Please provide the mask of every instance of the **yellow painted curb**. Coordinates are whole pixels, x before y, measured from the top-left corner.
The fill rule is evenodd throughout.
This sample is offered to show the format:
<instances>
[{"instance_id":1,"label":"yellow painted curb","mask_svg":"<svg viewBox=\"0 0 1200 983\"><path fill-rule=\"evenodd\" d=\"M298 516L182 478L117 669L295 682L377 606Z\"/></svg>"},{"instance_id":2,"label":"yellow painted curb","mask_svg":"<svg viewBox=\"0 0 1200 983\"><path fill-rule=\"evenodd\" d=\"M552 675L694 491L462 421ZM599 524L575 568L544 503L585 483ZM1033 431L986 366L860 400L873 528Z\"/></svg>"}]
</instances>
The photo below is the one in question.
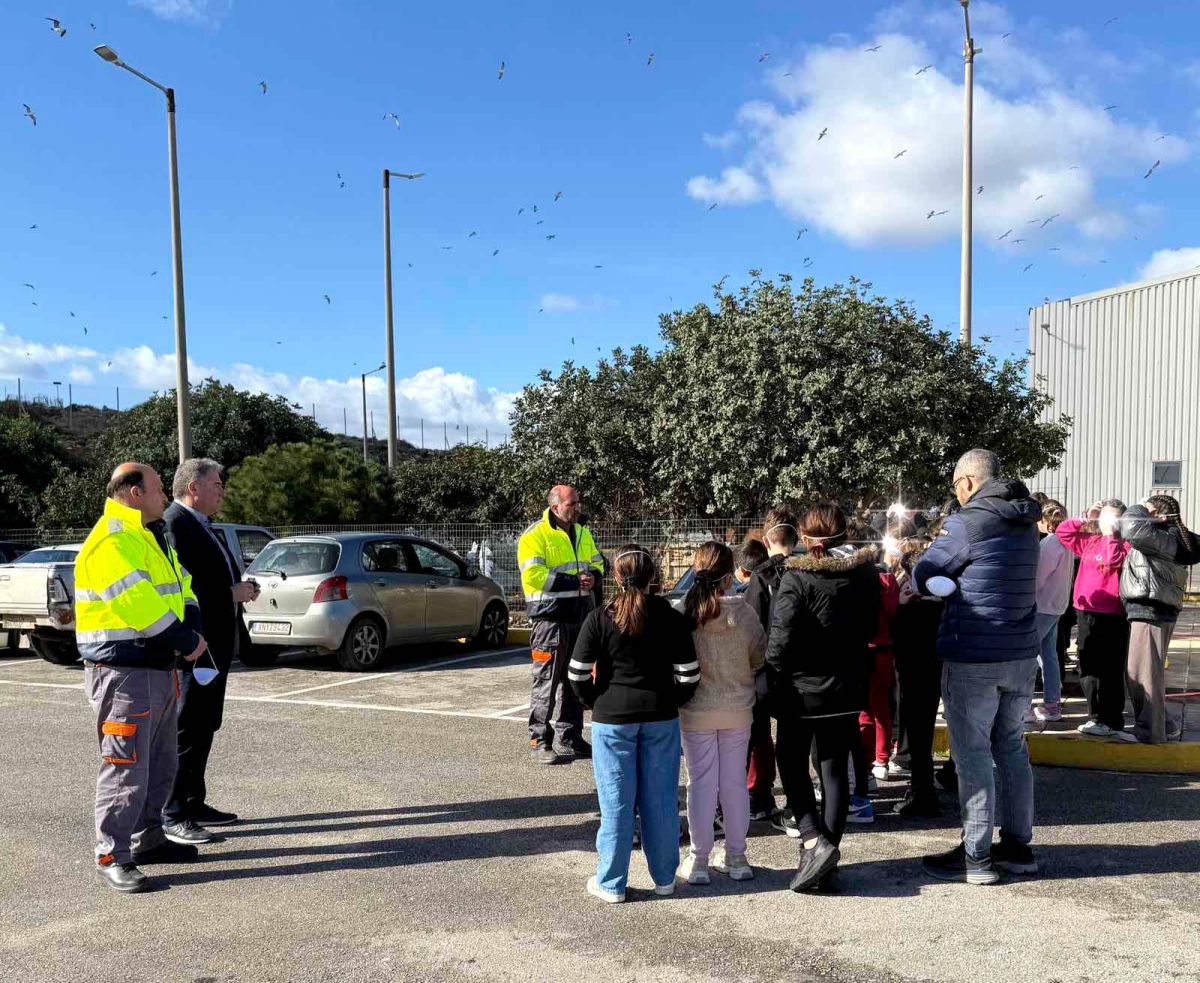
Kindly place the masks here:
<instances>
[{"instance_id":1,"label":"yellow painted curb","mask_svg":"<svg viewBox=\"0 0 1200 983\"><path fill-rule=\"evenodd\" d=\"M1200 775L1200 742L1172 742L1156 745L1136 744L1085 737L1073 731L1059 732L1030 732L1026 735L1032 764L1069 767L1093 770ZM938 754L948 754L948 735L944 725L935 730L934 751Z\"/></svg>"},{"instance_id":2,"label":"yellow painted curb","mask_svg":"<svg viewBox=\"0 0 1200 983\"><path fill-rule=\"evenodd\" d=\"M530 639L530 628L521 628L509 627L507 634L507 643L511 645L522 644L528 644Z\"/></svg>"}]
</instances>

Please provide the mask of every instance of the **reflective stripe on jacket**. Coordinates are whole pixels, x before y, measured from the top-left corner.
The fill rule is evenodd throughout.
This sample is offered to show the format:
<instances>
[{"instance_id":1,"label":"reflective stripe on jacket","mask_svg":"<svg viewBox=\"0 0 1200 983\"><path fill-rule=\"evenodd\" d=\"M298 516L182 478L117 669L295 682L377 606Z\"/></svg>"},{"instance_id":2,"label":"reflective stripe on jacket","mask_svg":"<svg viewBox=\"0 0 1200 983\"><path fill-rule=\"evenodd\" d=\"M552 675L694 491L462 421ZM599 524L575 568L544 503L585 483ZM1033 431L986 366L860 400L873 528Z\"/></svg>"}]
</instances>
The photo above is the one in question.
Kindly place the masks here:
<instances>
[{"instance_id":1,"label":"reflective stripe on jacket","mask_svg":"<svg viewBox=\"0 0 1200 983\"><path fill-rule=\"evenodd\" d=\"M521 536L518 547L518 562L529 618L565 622L581 622L596 605L604 570L604 558L596 546L588 527L580 521L575 524L575 543L547 508L539 520L531 525ZM597 586L591 591L584 591L580 584L579 575L586 572L594 573Z\"/></svg>"},{"instance_id":2,"label":"reflective stripe on jacket","mask_svg":"<svg viewBox=\"0 0 1200 983\"><path fill-rule=\"evenodd\" d=\"M190 625L199 625L199 610L188 573L182 568L174 551L143 525L140 513L109 498L103 515L86 539L75 563L75 597L76 639L82 658L92 662L152 668L171 668L176 652L191 653L200 639Z\"/></svg>"}]
</instances>

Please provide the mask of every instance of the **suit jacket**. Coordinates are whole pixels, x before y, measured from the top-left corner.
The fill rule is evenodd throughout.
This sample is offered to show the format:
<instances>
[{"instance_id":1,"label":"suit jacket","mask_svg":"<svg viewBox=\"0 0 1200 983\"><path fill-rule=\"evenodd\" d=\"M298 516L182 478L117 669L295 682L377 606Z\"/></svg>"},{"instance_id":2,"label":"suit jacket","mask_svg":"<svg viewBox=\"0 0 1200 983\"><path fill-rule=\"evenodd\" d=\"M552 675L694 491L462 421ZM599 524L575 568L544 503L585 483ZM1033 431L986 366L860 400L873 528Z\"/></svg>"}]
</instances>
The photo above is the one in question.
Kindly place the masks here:
<instances>
[{"instance_id":1,"label":"suit jacket","mask_svg":"<svg viewBox=\"0 0 1200 983\"><path fill-rule=\"evenodd\" d=\"M212 651L214 660L222 672L227 672L236 652L240 623L240 606L234 603L232 589L236 579L230 568L232 562L234 572L238 569L236 562L192 513L178 502L173 502L164 513L167 538L175 550L183 567L191 574L193 589L199 603L204 638Z\"/></svg>"}]
</instances>

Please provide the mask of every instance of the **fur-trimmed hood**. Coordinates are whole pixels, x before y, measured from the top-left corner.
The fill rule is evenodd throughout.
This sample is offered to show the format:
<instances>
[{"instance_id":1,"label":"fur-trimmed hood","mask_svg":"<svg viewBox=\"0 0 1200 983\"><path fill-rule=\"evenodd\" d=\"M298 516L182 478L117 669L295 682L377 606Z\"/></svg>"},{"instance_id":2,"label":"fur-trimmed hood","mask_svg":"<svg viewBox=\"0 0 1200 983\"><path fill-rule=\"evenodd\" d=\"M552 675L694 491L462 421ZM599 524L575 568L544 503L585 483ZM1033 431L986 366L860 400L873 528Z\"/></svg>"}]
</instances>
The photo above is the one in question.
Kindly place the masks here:
<instances>
[{"instance_id":1,"label":"fur-trimmed hood","mask_svg":"<svg viewBox=\"0 0 1200 983\"><path fill-rule=\"evenodd\" d=\"M813 573L845 573L865 563L875 564L877 553L874 546L866 546L847 553L831 553L818 557L808 554L789 558L786 564L787 569Z\"/></svg>"}]
</instances>

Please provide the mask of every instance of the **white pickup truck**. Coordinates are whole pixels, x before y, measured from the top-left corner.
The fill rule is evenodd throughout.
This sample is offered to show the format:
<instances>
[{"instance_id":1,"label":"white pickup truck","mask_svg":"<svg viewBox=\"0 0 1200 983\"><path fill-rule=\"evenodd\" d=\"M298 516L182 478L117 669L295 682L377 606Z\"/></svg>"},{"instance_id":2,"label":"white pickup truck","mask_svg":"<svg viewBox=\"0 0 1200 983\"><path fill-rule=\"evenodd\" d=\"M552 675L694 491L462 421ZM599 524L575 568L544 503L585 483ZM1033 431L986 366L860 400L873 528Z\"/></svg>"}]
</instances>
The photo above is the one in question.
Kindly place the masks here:
<instances>
[{"instance_id":1,"label":"white pickup truck","mask_svg":"<svg viewBox=\"0 0 1200 983\"><path fill-rule=\"evenodd\" d=\"M0 565L0 632L18 633L28 638L29 647L47 661L60 665L73 665L79 658L74 636L74 563L82 544L36 548L10 563ZM275 536L263 527L220 523L214 523L213 529L224 536L232 554L239 562L242 571Z\"/></svg>"}]
</instances>

